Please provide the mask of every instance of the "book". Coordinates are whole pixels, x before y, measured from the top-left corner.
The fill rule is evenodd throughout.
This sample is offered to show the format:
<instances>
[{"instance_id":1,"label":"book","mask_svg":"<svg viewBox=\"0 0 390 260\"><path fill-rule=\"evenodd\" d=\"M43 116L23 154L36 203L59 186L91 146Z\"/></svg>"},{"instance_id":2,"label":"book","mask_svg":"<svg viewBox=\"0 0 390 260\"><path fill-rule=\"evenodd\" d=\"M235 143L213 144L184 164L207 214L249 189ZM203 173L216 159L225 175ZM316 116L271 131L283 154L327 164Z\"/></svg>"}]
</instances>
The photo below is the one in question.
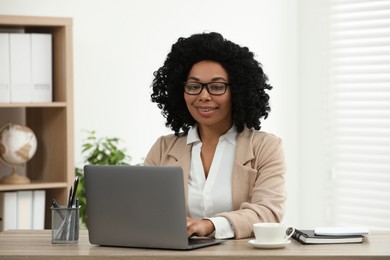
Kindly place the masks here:
<instances>
[{"instance_id":1,"label":"book","mask_svg":"<svg viewBox=\"0 0 390 260\"><path fill-rule=\"evenodd\" d=\"M317 235L315 234L314 230L301 230L295 229L295 231L292 237L293 238L303 244L331 244L352 243L362 243L363 241L364 236L360 235L347 235L343 236Z\"/></svg>"},{"instance_id":2,"label":"book","mask_svg":"<svg viewBox=\"0 0 390 260\"><path fill-rule=\"evenodd\" d=\"M314 229L316 235L331 235L336 236L355 235L366 235L370 232L369 231L367 228L363 227L318 227Z\"/></svg>"}]
</instances>

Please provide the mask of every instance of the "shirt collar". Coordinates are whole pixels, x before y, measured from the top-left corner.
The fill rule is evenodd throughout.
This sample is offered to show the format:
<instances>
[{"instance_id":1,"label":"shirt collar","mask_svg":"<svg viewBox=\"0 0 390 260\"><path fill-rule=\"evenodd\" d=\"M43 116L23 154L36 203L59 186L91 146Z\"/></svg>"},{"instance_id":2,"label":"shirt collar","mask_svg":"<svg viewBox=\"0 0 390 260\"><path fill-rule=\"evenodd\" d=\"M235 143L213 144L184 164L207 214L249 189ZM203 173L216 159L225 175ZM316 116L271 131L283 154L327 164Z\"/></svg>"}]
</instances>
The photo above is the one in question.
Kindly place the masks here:
<instances>
[{"instance_id":1,"label":"shirt collar","mask_svg":"<svg viewBox=\"0 0 390 260\"><path fill-rule=\"evenodd\" d=\"M195 125L191 127L188 132L187 137L187 145L192 143L199 142L201 141L198 134L198 129L197 125Z\"/></svg>"},{"instance_id":2,"label":"shirt collar","mask_svg":"<svg viewBox=\"0 0 390 260\"><path fill-rule=\"evenodd\" d=\"M187 145L190 144L197 142L201 142L200 138L198 134L198 128L196 124L189 129L187 136ZM233 125L225 134L220 137L220 141L224 139L228 141L233 144L236 144L237 130L235 126Z\"/></svg>"}]
</instances>

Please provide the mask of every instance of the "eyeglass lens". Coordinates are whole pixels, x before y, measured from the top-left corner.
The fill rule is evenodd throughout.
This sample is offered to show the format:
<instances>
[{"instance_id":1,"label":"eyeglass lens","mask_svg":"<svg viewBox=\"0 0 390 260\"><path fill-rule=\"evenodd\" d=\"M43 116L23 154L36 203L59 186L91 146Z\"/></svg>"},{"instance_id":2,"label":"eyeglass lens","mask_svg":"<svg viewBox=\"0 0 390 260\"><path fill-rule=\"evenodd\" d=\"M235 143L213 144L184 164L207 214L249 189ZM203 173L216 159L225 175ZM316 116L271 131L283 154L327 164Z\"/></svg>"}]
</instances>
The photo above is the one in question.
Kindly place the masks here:
<instances>
[{"instance_id":1,"label":"eyeglass lens","mask_svg":"<svg viewBox=\"0 0 390 260\"><path fill-rule=\"evenodd\" d=\"M184 89L187 94L193 95L197 95L201 93L205 86L209 94L214 95L221 95L225 93L227 87L227 83L219 82L202 83L196 82L189 82L185 83Z\"/></svg>"}]
</instances>

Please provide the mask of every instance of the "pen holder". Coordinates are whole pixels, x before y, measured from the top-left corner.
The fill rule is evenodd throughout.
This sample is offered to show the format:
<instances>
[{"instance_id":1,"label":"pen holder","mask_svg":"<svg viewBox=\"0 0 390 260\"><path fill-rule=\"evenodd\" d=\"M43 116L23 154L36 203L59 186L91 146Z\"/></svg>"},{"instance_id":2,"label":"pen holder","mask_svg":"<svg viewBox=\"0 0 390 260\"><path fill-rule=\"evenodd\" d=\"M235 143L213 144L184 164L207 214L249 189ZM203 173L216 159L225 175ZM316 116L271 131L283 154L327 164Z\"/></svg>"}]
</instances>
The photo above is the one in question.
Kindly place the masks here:
<instances>
[{"instance_id":1,"label":"pen holder","mask_svg":"<svg viewBox=\"0 0 390 260\"><path fill-rule=\"evenodd\" d=\"M61 206L57 207L51 207L52 219L52 244L64 244L77 243L79 238L79 207L74 207Z\"/></svg>"}]
</instances>

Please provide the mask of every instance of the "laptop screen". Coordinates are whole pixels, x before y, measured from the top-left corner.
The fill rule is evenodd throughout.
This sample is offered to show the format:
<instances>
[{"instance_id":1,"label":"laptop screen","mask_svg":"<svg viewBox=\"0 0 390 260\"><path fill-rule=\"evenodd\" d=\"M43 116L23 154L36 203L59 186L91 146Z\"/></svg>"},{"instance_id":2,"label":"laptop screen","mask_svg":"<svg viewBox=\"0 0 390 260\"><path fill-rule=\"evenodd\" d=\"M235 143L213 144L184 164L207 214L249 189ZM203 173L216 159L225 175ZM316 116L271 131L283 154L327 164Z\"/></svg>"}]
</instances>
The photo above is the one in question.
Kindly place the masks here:
<instances>
[{"instance_id":1,"label":"laptop screen","mask_svg":"<svg viewBox=\"0 0 390 260\"><path fill-rule=\"evenodd\" d=\"M178 167L127 166L108 166L86 165L84 169L86 188L87 210L89 237L91 244L120 246L185 249L188 245L186 225L186 211L182 168Z\"/></svg>"}]
</instances>

